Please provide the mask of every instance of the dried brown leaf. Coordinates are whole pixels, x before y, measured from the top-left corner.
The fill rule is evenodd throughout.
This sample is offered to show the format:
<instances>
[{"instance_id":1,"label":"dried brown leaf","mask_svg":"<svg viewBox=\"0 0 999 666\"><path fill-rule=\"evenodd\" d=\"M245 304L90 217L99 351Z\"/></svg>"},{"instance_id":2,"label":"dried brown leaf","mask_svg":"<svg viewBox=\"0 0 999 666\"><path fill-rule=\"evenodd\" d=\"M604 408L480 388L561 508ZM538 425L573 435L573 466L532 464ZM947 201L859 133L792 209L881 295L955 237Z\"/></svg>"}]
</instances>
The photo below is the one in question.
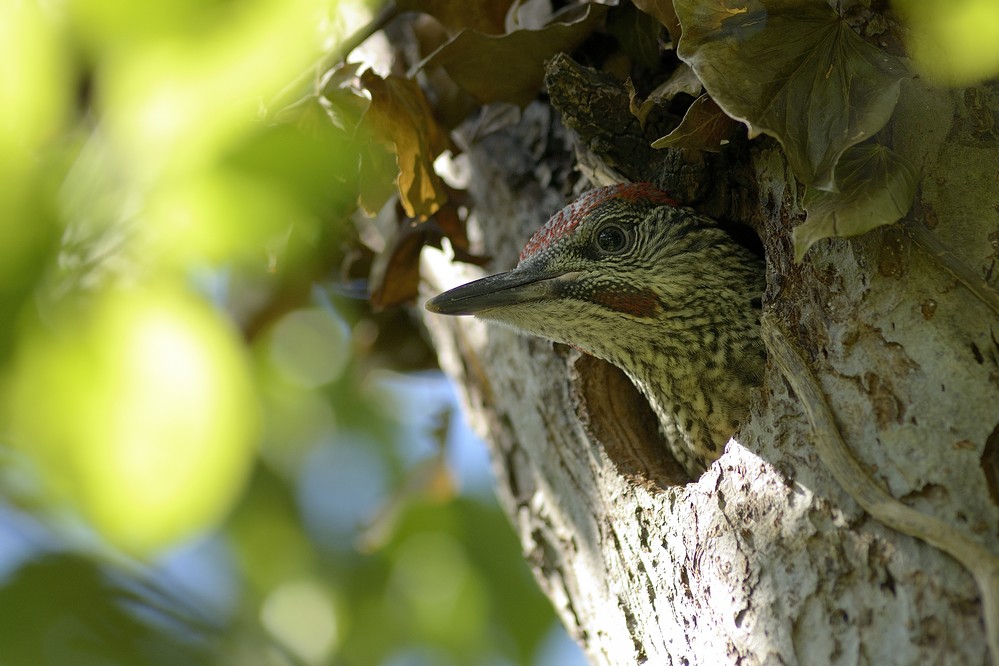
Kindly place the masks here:
<instances>
[{"instance_id":1,"label":"dried brown leaf","mask_svg":"<svg viewBox=\"0 0 999 666\"><path fill-rule=\"evenodd\" d=\"M539 30L519 30L503 35L491 35L472 30L464 30L422 62L419 67L427 69L443 67L455 82L483 103L507 101L523 106L535 98L544 78L544 62L559 52L570 52L579 46L599 24L608 9L606 5L586 4L571 6L568 11L559 13L549 25Z\"/></svg>"},{"instance_id":2,"label":"dried brown leaf","mask_svg":"<svg viewBox=\"0 0 999 666\"><path fill-rule=\"evenodd\" d=\"M649 100L642 101L638 94L633 82L630 77L625 80L624 86L629 98L629 111L638 120L640 125L644 128L646 119L653 105Z\"/></svg>"},{"instance_id":3,"label":"dried brown leaf","mask_svg":"<svg viewBox=\"0 0 999 666\"><path fill-rule=\"evenodd\" d=\"M394 153L386 144L375 141L367 141L359 145L360 166L358 182L358 202L368 215L376 215L398 191L396 182L399 174L398 162Z\"/></svg>"},{"instance_id":4,"label":"dried brown leaf","mask_svg":"<svg viewBox=\"0 0 999 666\"><path fill-rule=\"evenodd\" d=\"M371 94L371 104L364 118L373 136L381 138L393 145L399 172L397 182L401 203L409 217L425 219L434 213L447 199L444 184L433 168L434 159L450 144L447 133L434 118L431 108L419 86L413 80L393 75L383 78L369 70L361 74L360 82Z\"/></svg>"},{"instance_id":5,"label":"dried brown leaf","mask_svg":"<svg viewBox=\"0 0 999 666\"><path fill-rule=\"evenodd\" d=\"M378 269L372 277L373 287L370 298L371 305L378 309L393 307L411 300L417 295L419 280L419 259L422 248L427 244L439 248L441 239L445 237L450 241L457 260L481 266L489 261L488 257L476 255L470 252L465 222L455 204L449 201L440 208L429 220L422 222L412 219L405 220L399 227L380 261ZM454 199L460 199L463 192L454 192Z\"/></svg>"},{"instance_id":6,"label":"dried brown leaf","mask_svg":"<svg viewBox=\"0 0 999 666\"><path fill-rule=\"evenodd\" d=\"M504 33L508 33L520 30L540 30L553 20L553 9L551 0L514 0L506 16Z\"/></svg>"},{"instance_id":7,"label":"dried brown leaf","mask_svg":"<svg viewBox=\"0 0 999 666\"><path fill-rule=\"evenodd\" d=\"M457 207L450 202L440 209L428 223L428 236L425 242L432 245L440 246L434 236L448 238L453 248L456 260L480 266L484 265L491 259L486 256L475 255L468 250L470 246L465 222L460 215Z\"/></svg>"},{"instance_id":8,"label":"dried brown leaf","mask_svg":"<svg viewBox=\"0 0 999 666\"><path fill-rule=\"evenodd\" d=\"M421 223L414 220L410 220L400 227L392 240L391 247L385 250L389 254L381 267L380 275L373 276L373 286L370 298L371 305L376 309L384 309L402 304L415 298L418 294L419 276L419 255L425 243L426 231Z\"/></svg>"},{"instance_id":9,"label":"dried brown leaf","mask_svg":"<svg viewBox=\"0 0 999 666\"><path fill-rule=\"evenodd\" d=\"M686 94L692 97L697 97L703 87L691 68L684 63L680 63L670 76L668 80L661 84L643 101L638 95L630 78L625 81L625 87L629 95L629 109L644 129L649 115L655 106L660 105L664 107L679 94Z\"/></svg>"},{"instance_id":10,"label":"dried brown leaf","mask_svg":"<svg viewBox=\"0 0 999 666\"><path fill-rule=\"evenodd\" d=\"M512 0L480 0L471 3L466 0L395 0L398 12L414 11L431 15L452 33L465 29L469 29L488 34L499 34L503 32L506 14L512 4Z\"/></svg>"},{"instance_id":11,"label":"dried brown leaf","mask_svg":"<svg viewBox=\"0 0 999 666\"><path fill-rule=\"evenodd\" d=\"M720 148L732 135L738 127L738 123L724 113L708 94L703 94L691 104L679 126L667 135L652 143L652 148L665 148L669 147L702 150L713 152L718 152Z\"/></svg>"}]
</instances>

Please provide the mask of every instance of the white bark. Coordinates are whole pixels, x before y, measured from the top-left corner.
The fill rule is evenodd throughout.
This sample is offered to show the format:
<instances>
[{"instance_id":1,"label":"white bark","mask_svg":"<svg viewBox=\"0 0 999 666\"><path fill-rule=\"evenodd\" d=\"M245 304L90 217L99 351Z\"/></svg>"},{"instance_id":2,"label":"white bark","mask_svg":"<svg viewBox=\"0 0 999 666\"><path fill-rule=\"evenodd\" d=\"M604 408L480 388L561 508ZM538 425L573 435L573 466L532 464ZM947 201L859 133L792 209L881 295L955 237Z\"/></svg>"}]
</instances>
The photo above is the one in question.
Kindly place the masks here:
<instances>
[{"instance_id":1,"label":"white bark","mask_svg":"<svg viewBox=\"0 0 999 666\"><path fill-rule=\"evenodd\" d=\"M527 558L562 619L595 664L917 664L983 664L989 659L977 590L971 576L948 555L873 521L835 482L816 456L801 406L775 367L770 367L747 426L703 477L685 486L658 446L652 414L621 373L594 359L475 320L425 316L443 367L461 388L468 417L491 449L501 501L513 521ZM856 239L819 242L800 266L793 264L789 229L802 219L795 186L778 148L761 140L753 155L761 185L756 210L763 224L770 268L765 303L810 358L846 441L877 481L908 505L951 522L992 550L999 553L999 511L989 492L981 460L986 443L999 423L999 317L893 227ZM896 148L923 168L921 211L935 211L938 233L977 277L987 275L999 252L999 154L990 138L976 144L964 123L962 95L908 86L904 94L894 134ZM553 188L540 187L531 177L558 178L565 165L538 158L563 135L557 127L548 132L545 107L531 107L523 122L470 149L476 217L495 271L509 269L527 236L564 202ZM483 274L428 252L426 270L433 293Z\"/></svg>"}]
</instances>

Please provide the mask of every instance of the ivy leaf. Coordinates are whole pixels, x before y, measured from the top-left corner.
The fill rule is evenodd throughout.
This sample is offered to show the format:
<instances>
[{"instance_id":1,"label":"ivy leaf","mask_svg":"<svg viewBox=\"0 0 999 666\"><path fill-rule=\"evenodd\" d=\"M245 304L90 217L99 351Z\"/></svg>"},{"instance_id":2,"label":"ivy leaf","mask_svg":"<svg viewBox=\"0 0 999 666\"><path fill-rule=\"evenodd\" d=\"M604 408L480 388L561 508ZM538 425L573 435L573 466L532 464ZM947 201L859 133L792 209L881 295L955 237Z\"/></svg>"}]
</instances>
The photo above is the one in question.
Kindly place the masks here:
<instances>
[{"instance_id":1,"label":"ivy leaf","mask_svg":"<svg viewBox=\"0 0 999 666\"><path fill-rule=\"evenodd\" d=\"M506 101L525 106L535 97L544 79L544 62L557 53L573 51L590 35L600 22L608 9L606 5L587 4L572 6L556 15L550 24L539 30L520 29L503 35L490 35L472 30L464 30L425 59L418 67L425 69L443 67L457 84L483 103Z\"/></svg>"},{"instance_id":2,"label":"ivy leaf","mask_svg":"<svg viewBox=\"0 0 999 666\"><path fill-rule=\"evenodd\" d=\"M828 192L809 187L805 193L803 203L807 213L806 221L793 230L793 239L796 261L800 262L811 245L823 238L859 235L879 226L892 224L905 215L911 206L918 182L918 170L910 162L886 147L875 144L850 148L842 157L836 168L836 177L840 192Z\"/></svg>"},{"instance_id":3,"label":"ivy leaf","mask_svg":"<svg viewBox=\"0 0 999 666\"><path fill-rule=\"evenodd\" d=\"M702 94L691 104L679 125L667 135L658 139L651 144L654 149L671 147L702 150L719 153L721 147L736 130L738 124L720 109L708 94Z\"/></svg>"},{"instance_id":4,"label":"ivy leaf","mask_svg":"<svg viewBox=\"0 0 999 666\"><path fill-rule=\"evenodd\" d=\"M763 133L779 140L797 177L808 186L835 191L834 170L843 151L875 134L888 121L898 98L900 81L909 74L898 60L864 41L822 0L674 0L683 33L678 49L679 58L691 65L716 103L730 116L748 125L751 137Z\"/></svg>"},{"instance_id":5,"label":"ivy leaf","mask_svg":"<svg viewBox=\"0 0 999 666\"><path fill-rule=\"evenodd\" d=\"M408 217L424 219L433 214L447 199L444 184L433 168L434 159L450 145L447 132L436 122L430 106L418 85L410 79L393 75L383 78L368 69L360 75L360 83L371 93L371 104L364 116L365 122L372 133L393 145L399 172L397 182L401 202Z\"/></svg>"}]
</instances>

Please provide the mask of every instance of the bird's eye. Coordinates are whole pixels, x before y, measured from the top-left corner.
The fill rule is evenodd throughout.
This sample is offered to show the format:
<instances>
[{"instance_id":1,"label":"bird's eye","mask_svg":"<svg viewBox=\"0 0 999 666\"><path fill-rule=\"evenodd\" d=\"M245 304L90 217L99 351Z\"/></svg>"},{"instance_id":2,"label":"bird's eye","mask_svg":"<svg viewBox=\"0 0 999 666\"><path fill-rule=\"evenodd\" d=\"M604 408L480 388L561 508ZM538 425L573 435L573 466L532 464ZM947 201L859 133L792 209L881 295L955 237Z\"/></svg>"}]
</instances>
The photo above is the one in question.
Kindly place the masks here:
<instances>
[{"instance_id":1,"label":"bird's eye","mask_svg":"<svg viewBox=\"0 0 999 666\"><path fill-rule=\"evenodd\" d=\"M598 231L596 237L596 243L599 249L604 252L614 254L619 253L627 249L629 245L629 238L625 231L620 227L615 225L607 225Z\"/></svg>"}]
</instances>

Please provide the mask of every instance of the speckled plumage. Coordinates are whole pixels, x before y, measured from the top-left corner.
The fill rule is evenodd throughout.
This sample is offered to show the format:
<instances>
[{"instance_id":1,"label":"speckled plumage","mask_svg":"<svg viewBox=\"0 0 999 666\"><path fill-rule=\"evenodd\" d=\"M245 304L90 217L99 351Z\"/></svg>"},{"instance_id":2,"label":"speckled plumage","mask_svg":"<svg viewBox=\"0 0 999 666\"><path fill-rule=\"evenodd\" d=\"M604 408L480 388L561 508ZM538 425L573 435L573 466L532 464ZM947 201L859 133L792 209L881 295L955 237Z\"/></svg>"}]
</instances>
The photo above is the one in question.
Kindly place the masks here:
<instances>
[{"instance_id":1,"label":"speckled plumage","mask_svg":"<svg viewBox=\"0 0 999 666\"><path fill-rule=\"evenodd\" d=\"M628 184L593 190L555 215L530 239L515 270L458 287L427 302L429 310L446 314L471 314L533 334L571 345L622 368L648 399L659 419L671 453L694 476L721 455L724 446L747 414L750 390L761 380L765 355L759 332L760 298L764 288L763 260L735 241L711 219L674 205L666 194L647 184Z\"/></svg>"}]
</instances>

